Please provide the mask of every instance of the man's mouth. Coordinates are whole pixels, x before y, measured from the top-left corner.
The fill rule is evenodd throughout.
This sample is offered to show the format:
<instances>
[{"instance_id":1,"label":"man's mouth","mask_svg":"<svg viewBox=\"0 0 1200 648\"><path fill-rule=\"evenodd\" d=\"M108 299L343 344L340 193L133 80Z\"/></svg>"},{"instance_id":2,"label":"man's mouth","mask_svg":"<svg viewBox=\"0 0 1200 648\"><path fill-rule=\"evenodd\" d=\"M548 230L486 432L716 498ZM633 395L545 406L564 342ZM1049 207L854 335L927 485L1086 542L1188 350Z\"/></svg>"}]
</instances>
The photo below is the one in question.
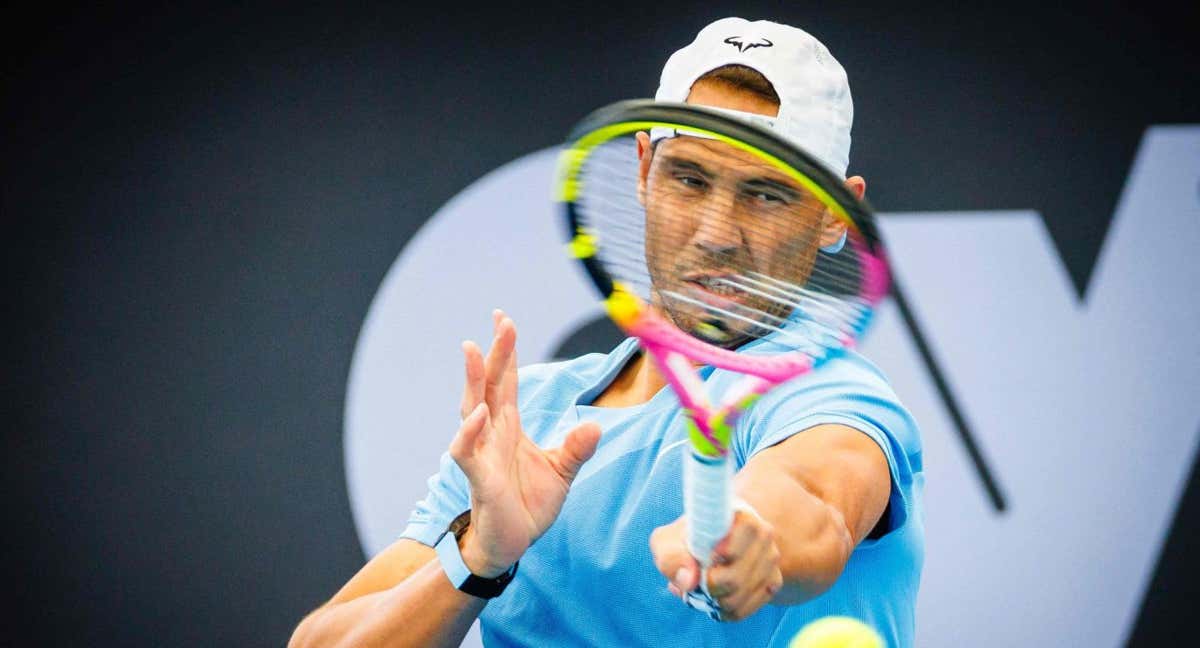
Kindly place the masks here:
<instances>
[{"instance_id":1,"label":"man's mouth","mask_svg":"<svg viewBox=\"0 0 1200 648\"><path fill-rule=\"evenodd\" d=\"M735 286L731 276L726 274L694 273L682 277L683 281L690 285L693 289L689 291L692 297L698 299L711 306L728 310L746 299L747 294Z\"/></svg>"}]
</instances>

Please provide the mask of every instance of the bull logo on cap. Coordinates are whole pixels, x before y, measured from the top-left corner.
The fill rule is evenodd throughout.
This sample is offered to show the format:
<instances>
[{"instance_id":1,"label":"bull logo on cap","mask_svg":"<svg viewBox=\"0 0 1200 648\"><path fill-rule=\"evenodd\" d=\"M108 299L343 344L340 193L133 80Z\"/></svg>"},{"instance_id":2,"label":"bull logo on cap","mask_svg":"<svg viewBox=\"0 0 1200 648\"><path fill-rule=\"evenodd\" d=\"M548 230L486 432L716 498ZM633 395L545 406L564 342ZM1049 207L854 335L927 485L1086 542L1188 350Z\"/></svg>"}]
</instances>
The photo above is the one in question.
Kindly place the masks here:
<instances>
[{"instance_id":1,"label":"bull logo on cap","mask_svg":"<svg viewBox=\"0 0 1200 648\"><path fill-rule=\"evenodd\" d=\"M730 36L722 42L735 46L741 53L757 47L772 47L773 43L769 40L765 38L761 38L757 41L748 43L743 40L741 36Z\"/></svg>"}]
</instances>

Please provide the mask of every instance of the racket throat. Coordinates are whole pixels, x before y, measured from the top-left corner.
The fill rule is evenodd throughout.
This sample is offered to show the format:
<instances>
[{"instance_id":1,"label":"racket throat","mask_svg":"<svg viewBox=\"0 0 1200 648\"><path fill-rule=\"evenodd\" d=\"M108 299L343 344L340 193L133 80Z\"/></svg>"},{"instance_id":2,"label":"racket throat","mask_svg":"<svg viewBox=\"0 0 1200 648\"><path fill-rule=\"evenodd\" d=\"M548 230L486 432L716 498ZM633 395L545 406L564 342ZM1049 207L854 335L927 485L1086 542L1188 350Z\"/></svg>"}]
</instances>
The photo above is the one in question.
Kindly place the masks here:
<instances>
[{"instance_id":1,"label":"racket throat","mask_svg":"<svg viewBox=\"0 0 1200 648\"><path fill-rule=\"evenodd\" d=\"M708 457L719 457L728 454L736 425L742 414L750 408L762 394L752 391L739 396L728 406L719 410L706 418L698 417L694 410L687 409L687 426L692 449Z\"/></svg>"},{"instance_id":2,"label":"racket throat","mask_svg":"<svg viewBox=\"0 0 1200 648\"><path fill-rule=\"evenodd\" d=\"M688 412L687 426L690 443L690 447L699 454L712 458L721 458L728 452L732 428L717 416L707 420L696 418L693 412Z\"/></svg>"}]
</instances>

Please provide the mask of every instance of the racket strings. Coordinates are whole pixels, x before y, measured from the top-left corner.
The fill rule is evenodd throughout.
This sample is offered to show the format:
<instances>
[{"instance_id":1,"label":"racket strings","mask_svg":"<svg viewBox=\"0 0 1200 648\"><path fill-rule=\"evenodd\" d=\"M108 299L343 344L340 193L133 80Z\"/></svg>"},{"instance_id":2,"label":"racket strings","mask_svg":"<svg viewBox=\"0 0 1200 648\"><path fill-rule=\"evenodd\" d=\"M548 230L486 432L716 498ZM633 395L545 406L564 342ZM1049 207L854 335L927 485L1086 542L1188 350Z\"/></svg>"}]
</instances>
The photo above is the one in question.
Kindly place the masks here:
<instances>
[{"instance_id":1,"label":"racket strings","mask_svg":"<svg viewBox=\"0 0 1200 648\"><path fill-rule=\"evenodd\" d=\"M750 313L744 316L733 310L720 311L724 316L752 326L763 340L768 340L776 345L780 351L794 351L799 350L815 357L823 356L829 347L838 346L841 339L834 330L810 326L802 328L787 325L789 321L752 309L746 309ZM703 301L672 291L665 292L671 299L703 308L707 306Z\"/></svg>"},{"instance_id":2,"label":"racket strings","mask_svg":"<svg viewBox=\"0 0 1200 648\"><path fill-rule=\"evenodd\" d=\"M828 245L826 206L794 183L784 187L778 167L742 153L735 163L724 165L710 154L694 163L672 143L667 158L652 161L639 198L640 165L633 135L603 143L590 153L580 172L576 211L580 224L594 236L597 258L609 274L643 299L662 309L677 326L708 342L725 345L753 340L769 341L783 353L801 349L812 356L855 336L872 313L872 302L863 296L864 266L857 250L865 249L858 233L851 228L845 246ZM665 153L661 142L652 155Z\"/></svg>"},{"instance_id":3,"label":"racket strings","mask_svg":"<svg viewBox=\"0 0 1200 648\"><path fill-rule=\"evenodd\" d=\"M835 297L819 291L808 289L776 280L760 273L750 273L749 276L738 275L731 279L727 278L722 280L741 290L777 300L798 309L807 304L827 313L836 318L846 317L851 318L860 317L870 312L871 305L863 299L855 298L846 299ZM754 288L757 286L768 292L761 292ZM737 283L737 279L743 280L747 283Z\"/></svg>"},{"instance_id":4,"label":"racket strings","mask_svg":"<svg viewBox=\"0 0 1200 648\"><path fill-rule=\"evenodd\" d=\"M825 294L775 280L760 273L754 273L762 280L743 275L724 276L716 281L735 288L743 292L762 297L789 308L794 313L799 313L803 319L826 325L830 330L838 330L844 322L862 319L871 313L870 305L864 300L835 298ZM774 324L776 332L781 332L790 319L734 303L734 309L748 312L762 322ZM667 295L682 299L680 293L667 291ZM703 304L691 298L692 303Z\"/></svg>"},{"instance_id":5,"label":"racket strings","mask_svg":"<svg viewBox=\"0 0 1200 648\"><path fill-rule=\"evenodd\" d=\"M870 314L872 310L860 300L838 300L826 298L819 293L808 291L791 298L786 293L781 295L757 289L752 285L724 279L724 282L744 292L773 300L779 304L789 306L792 310L792 319L799 319L820 325L834 335L849 327L856 331ZM755 311L755 316L765 319L776 326L778 332L785 330L790 319ZM763 282L755 282L761 286Z\"/></svg>"}]
</instances>

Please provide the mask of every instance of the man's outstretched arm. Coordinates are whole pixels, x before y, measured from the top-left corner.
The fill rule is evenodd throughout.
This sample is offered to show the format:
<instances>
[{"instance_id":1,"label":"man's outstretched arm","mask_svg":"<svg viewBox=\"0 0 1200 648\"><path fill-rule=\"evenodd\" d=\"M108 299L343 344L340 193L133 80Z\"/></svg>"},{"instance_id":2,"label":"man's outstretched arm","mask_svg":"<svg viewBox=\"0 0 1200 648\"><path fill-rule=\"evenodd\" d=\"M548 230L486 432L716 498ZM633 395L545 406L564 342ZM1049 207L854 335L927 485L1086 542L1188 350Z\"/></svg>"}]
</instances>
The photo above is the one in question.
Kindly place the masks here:
<instances>
[{"instance_id":1,"label":"man's outstretched arm","mask_svg":"<svg viewBox=\"0 0 1200 648\"><path fill-rule=\"evenodd\" d=\"M296 629L289 644L289 648L359 646L458 646L474 620L484 608L486 600L458 591L445 575L433 549L410 539L401 539L371 560L327 603L304 619Z\"/></svg>"},{"instance_id":2,"label":"man's outstretched arm","mask_svg":"<svg viewBox=\"0 0 1200 648\"><path fill-rule=\"evenodd\" d=\"M891 476L886 457L878 445L864 433L843 425L827 424L804 430L752 457L734 479L736 492L755 512L737 511L731 530L715 549L717 561L707 574L709 592L720 603L724 620L741 620L768 603L787 605L807 601L828 589L841 574L854 548L867 536L885 511L891 489ZM699 566L686 547L686 519L682 517L658 529L651 535L651 548L659 571L668 579L672 592L690 591L699 585Z\"/></svg>"}]
</instances>

